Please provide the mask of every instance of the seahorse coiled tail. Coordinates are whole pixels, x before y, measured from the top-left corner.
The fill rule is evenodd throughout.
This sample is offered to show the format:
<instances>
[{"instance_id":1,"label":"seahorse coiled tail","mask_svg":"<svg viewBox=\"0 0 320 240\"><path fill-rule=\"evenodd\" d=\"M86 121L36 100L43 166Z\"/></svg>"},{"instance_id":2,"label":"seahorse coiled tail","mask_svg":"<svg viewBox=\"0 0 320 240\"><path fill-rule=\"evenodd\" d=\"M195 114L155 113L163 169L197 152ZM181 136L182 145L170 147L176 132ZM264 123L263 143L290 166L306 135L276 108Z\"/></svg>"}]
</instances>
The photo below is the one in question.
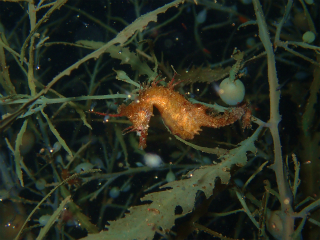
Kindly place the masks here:
<instances>
[{"instance_id":1,"label":"seahorse coiled tail","mask_svg":"<svg viewBox=\"0 0 320 240\"><path fill-rule=\"evenodd\" d=\"M151 116L153 116L153 107L156 107L159 111L167 127L171 130L172 134L176 135L186 140L193 139L195 134L199 134L202 126L217 128L232 124L236 121L243 117L244 123L244 127L249 127L250 123L251 111L244 105L234 108L230 111L226 111L222 114L216 116L207 114L208 107L201 104L194 104L190 102L182 95L173 89L174 85L172 83L168 84L168 87L158 86L154 83L140 91L138 98L128 105L122 104L118 109L118 114L110 115L115 117L126 116L131 121L133 125L125 130L126 132L136 131L140 138L139 143L139 147L143 149L146 147L146 140L148 133L149 124Z\"/></svg>"}]
</instances>

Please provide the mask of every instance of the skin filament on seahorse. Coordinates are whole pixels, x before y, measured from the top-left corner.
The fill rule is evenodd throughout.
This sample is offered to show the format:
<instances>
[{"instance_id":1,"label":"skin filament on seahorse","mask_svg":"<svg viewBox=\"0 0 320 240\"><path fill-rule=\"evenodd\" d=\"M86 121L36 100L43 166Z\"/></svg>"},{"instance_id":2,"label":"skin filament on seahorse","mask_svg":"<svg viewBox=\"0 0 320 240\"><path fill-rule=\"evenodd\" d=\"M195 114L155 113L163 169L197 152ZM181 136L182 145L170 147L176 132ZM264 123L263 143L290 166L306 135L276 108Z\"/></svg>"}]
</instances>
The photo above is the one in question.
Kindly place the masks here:
<instances>
[{"instance_id":1,"label":"skin filament on seahorse","mask_svg":"<svg viewBox=\"0 0 320 240\"><path fill-rule=\"evenodd\" d=\"M151 116L153 116L153 107L156 107L159 111L167 127L171 130L172 134L176 135L186 140L193 139L195 134L199 134L202 126L214 128L218 128L232 124L241 118L243 119L243 124L244 128L250 127L251 112L245 104L239 106L234 108L230 111L226 111L222 114L215 116L206 113L209 108L201 104L194 104L190 102L182 95L174 90L174 86L178 84L173 84L174 77L166 87L156 85L159 83L155 81L150 85L141 90L140 90L138 98L128 105L123 104L118 107L118 114L108 114L112 117L117 117L126 116L132 123L132 125L123 131L128 132L136 131L139 138L139 147L142 149L146 148L146 140L148 133L149 124Z\"/></svg>"}]
</instances>

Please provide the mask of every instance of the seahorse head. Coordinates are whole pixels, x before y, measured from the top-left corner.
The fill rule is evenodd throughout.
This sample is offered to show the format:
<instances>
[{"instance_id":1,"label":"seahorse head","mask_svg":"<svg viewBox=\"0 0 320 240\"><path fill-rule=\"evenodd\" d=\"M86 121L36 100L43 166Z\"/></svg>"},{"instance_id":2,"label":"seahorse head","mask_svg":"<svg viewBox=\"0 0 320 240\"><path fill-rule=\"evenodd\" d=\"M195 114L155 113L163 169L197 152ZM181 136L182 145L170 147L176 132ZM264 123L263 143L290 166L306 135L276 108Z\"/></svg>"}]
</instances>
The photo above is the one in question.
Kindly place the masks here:
<instances>
[{"instance_id":1,"label":"seahorse head","mask_svg":"<svg viewBox=\"0 0 320 240\"><path fill-rule=\"evenodd\" d=\"M132 130L137 132L137 134L140 138L139 142L139 146L142 150L143 149L146 147L146 138L148 134L148 131L150 119L153 114L151 113L153 112L148 109L140 108L136 110L138 111L132 114L132 115L128 117L131 122L132 122L133 126Z\"/></svg>"},{"instance_id":2,"label":"seahorse head","mask_svg":"<svg viewBox=\"0 0 320 240\"><path fill-rule=\"evenodd\" d=\"M150 117L151 119L152 113L146 109L138 109L138 111L131 115L129 118L133 125L133 127L139 136L141 135L141 132L147 131L149 127Z\"/></svg>"},{"instance_id":3,"label":"seahorse head","mask_svg":"<svg viewBox=\"0 0 320 240\"><path fill-rule=\"evenodd\" d=\"M138 136L140 137L139 147L143 150L146 146L146 138L148 134L148 131L150 119L153 114L153 109L152 105L142 106L142 102L133 102L127 106L123 104L118 108L118 114L121 116L125 116L131 121L133 125L125 130L127 132L126 133L134 131L136 131Z\"/></svg>"}]
</instances>

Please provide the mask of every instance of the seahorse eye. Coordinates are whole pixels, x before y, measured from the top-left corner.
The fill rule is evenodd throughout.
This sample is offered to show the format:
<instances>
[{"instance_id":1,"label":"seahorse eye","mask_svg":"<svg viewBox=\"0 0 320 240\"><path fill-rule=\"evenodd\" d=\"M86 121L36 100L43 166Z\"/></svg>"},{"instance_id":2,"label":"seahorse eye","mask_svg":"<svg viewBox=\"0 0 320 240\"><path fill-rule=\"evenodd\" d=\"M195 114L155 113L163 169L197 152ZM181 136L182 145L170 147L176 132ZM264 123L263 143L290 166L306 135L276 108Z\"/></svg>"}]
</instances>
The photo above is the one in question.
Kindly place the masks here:
<instances>
[{"instance_id":1,"label":"seahorse eye","mask_svg":"<svg viewBox=\"0 0 320 240\"><path fill-rule=\"evenodd\" d=\"M139 136L141 136L142 128L140 127L136 129L137 136L141 137Z\"/></svg>"}]
</instances>

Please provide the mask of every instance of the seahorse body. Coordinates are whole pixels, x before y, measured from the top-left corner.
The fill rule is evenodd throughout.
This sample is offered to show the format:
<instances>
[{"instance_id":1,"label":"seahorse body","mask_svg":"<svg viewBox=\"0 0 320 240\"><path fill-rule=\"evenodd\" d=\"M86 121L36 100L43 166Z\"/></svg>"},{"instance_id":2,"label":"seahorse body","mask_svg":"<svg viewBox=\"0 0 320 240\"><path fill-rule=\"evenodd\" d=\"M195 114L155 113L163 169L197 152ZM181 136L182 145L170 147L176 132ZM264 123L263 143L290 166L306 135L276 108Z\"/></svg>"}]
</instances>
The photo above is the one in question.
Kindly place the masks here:
<instances>
[{"instance_id":1,"label":"seahorse body","mask_svg":"<svg viewBox=\"0 0 320 240\"><path fill-rule=\"evenodd\" d=\"M156 107L159 111L165 123L172 133L184 139L193 139L195 134L199 134L202 126L217 128L232 124L243 116L248 110L246 106L233 108L233 110L224 112L222 115L215 116L206 114L208 107L201 104L194 104L185 99L181 94L173 90L173 85L169 83L169 87L157 86L153 83L151 86L141 90L137 99L127 106L123 104L119 106L117 115L109 115L112 116L125 116L134 124L126 130L138 132L136 133L140 136L139 147L143 149L146 147L146 139L148 132L149 124L151 116L153 116L153 107Z\"/></svg>"}]
</instances>

